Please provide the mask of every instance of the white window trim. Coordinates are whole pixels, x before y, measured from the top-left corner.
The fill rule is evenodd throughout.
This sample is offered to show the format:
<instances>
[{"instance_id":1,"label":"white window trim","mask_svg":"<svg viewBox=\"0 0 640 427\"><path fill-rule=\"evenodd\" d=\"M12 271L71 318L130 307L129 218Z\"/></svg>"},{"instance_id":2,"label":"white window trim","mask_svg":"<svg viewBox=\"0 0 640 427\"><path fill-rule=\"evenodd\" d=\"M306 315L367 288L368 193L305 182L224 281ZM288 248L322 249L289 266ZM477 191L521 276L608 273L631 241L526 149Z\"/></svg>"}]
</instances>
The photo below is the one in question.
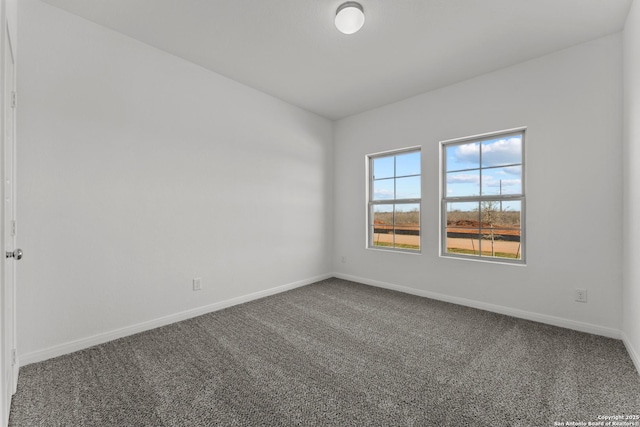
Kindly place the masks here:
<instances>
[{"instance_id":1,"label":"white window trim","mask_svg":"<svg viewBox=\"0 0 640 427\"><path fill-rule=\"evenodd\" d=\"M527 126L515 128L440 141L439 154L439 174L440 178L439 195L440 202L439 229L440 236L439 254L440 258L459 259L480 262L521 266L526 266L526 259L528 255L526 244L527 240L526 231L526 186L527 182L526 175L526 136ZM451 198L446 198L446 171L445 146L460 144L472 141L476 141L519 133L522 134L522 193L515 196L511 195L499 197L494 195L473 197ZM521 200L521 259L497 258L461 254L447 253L446 248L446 207L447 201L472 201L495 200L496 198L504 200Z\"/></svg>"},{"instance_id":2,"label":"white window trim","mask_svg":"<svg viewBox=\"0 0 640 427\"><path fill-rule=\"evenodd\" d=\"M423 246L422 238L423 234L422 208L422 197L423 187L422 183L423 171L423 167L422 146L414 146L410 147L391 150L369 154L365 156L366 193L365 210L365 248L369 250L416 255L421 255ZM374 202L372 199L373 183L372 170L372 163L375 158L399 155L412 152L420 152L420 176L421 180L420 191L420 198L406 199L395 199L389 203L387 200ZM372 207L378 204L417 204L420 206L420 213L419 217L420 225L420 233L419 237L420 245L420 249L418 250L378 246L373 246L373 234L371 230L370 223L372 216Z\"/></svg>"}]
</instances>

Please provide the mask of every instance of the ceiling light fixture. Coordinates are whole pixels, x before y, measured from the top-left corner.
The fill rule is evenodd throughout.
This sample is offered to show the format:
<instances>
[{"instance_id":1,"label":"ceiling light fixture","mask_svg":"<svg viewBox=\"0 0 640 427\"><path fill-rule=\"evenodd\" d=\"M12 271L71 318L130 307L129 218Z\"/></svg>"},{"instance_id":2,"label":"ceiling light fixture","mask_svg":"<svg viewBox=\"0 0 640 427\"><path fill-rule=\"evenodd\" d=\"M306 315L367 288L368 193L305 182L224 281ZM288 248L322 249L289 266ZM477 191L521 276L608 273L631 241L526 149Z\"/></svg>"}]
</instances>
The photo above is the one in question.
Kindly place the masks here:
<instances>
[{"instance_id":1,"label":"ceiling light fixture","mask_svg":"<svg viewBox=\"0 0 640 427\"><path fill-rule=\"evenodd\" d=\"M335 23L336 26L339 31L345 34L352 34L360 30L364 24L365 18L362 5L354 1L347 1L339 6L336 12Z\"/></svg>"}]
</instances>

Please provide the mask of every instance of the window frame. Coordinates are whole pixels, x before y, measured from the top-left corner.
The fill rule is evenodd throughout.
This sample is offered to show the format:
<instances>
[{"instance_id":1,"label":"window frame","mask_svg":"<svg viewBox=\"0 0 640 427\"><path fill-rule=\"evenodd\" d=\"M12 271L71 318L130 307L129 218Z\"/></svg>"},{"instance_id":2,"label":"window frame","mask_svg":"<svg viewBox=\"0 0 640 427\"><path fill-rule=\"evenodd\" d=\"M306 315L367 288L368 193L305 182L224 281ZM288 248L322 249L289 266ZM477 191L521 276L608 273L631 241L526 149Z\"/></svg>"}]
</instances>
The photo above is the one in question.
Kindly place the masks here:
<instances>
[{"instance_id":1,"label":"window frame","mask_svg":"<svg viewBox=\"0 0 640 427\"><path fill-rule=\"evenodd\" d=\"M412 254L417 255L422 253L422 189L423 163L421 146L414 146L405 148L365 155L366 169L366 181L367 185L366 194L366 249ZM394 219L393 246L389 247L385 246L378 246L374 245L374 234L373 229L374 213L373 211L375 206L388 205L395 207L395 205L407 205L416 203L419 207L419 214L418 218L419 224L419 249L413 249L399 248L395 247L395 216ZM392 157L416 152L420 154L420 174L395 176L395 163L394 167L394 199L388 199L374 200L374 172L373 163L375 159L387 157ZM420 198L409 198L401 199L395 198L395 180L399 178L415 177L420 176Z\"/></svg>"},{"instance_id":2,"label":"window frame","mask_svg":"<svg viewBox=\"0 0 640 427\"><path fill-rule=\"evenodd\" d=\"M514 265L526 265L527 252L526 247L527 238L526 233L526 135L527 127L516 128L441 141L440 146L440 235L440 256L443 257L493 263L500 263ZM512 202L514 201L520 202L520 259L514 259L483 255L472 255L447 252L447 204L455 202L464 203L478 203L480 208L482 202ZM491 139L508 138L516 135L521 136L521 163L494 166L482 167L482 149L480 149L478 161L478 168L467 169L468 171L475 170L479 172L479 182L480 194L476 196L447 196L447 163L446 148L457 145L462 145L477 142L482 148L482 142ZM512 166L521 165L521 190L519 194L497 195L482 195L482 171L487 169ZM481 217L481 212L479 212L479 220ZM483 228L479 227L479 231Z\"/></svg>"}]
</instances>

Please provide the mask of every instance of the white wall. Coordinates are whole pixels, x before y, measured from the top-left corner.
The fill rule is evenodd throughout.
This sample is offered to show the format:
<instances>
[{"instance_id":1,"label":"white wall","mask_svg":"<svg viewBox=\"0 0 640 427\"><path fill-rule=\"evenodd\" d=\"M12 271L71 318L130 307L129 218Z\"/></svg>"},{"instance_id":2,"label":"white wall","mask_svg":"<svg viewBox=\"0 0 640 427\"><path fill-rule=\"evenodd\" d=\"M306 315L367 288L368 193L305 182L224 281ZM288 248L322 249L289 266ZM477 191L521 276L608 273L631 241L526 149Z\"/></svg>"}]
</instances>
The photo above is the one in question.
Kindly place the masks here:
<instances>
[{"instance_id":1,"label":"white wall","mask_svg":"<svg viewBox=\"0 0 640 427\"><path fill-rule=\"evenodd\" d=\"M624 190L623 194L624 208L623 228L624 232L623 314L623 332L626 337L627 346L636 364L636 368L640 371L640 223L640 80L640 5L638 0L633 4L627 19L624 31L624 112Z\"/></svg>"},{"instance_id":2,"label":"white wall","mask_svg":"<svg viewBox=\"0 0 640 427\"><path fill-rule=\"evenodd\" d=\"M332 125L329 121L114 32L34 0L20 0L21 60L19 66L19 243L26 253L19 267L18 320L19 349L24 364L90 343L92 338L152 320L283 285L300 284L331 272L332 231ZM193 277L202 277L204 290L192 292Z\"/></svg>"},{"instance_id":3,"label":"white wall","mask_svg":"<svg viewBox=\"0 0 640 427\"><path fill-rule=\"evenodd\" d=\"M35 0L20 1L21 58L19 65L19 244L27 254L19 265L18 317L19 349L24 362L84 346L92 340L154 320L286 285L306 283L334 269L339 275L612 336L623 326L622 249L622 35L614 35L336 122L333 134L331 122ZM440 258L438 254L438 144L441 140L527 125L528 234L526 268ZM365 250L365 154L415 145L423 147L423 253L418 256ZM625 208L625 244L624 331L638 352L640 345L637 308L640 276L631 244L640 234L631 220L640 208L630 196ZM638 101L637 60L638 20L637 3L625 30L628 119ZM637 154L638 126L627 119L625 193L638 199ZM573 303L574 286L589 290L588 304ZM204 291L191 292L191 278L203 277Z\"/></svg>"},{"instance_id":4,"label":"white wall","mask_svg":"<svg viewBox=\"0 0 640 427\"><path fill-rule=\"evenodd\" d=\"M351 277L385 286L398 287L414 292L611 336L619 335L621 325L622 191L621 155L622 151L622 54L621 34L616 34L371 111L338 121L334 130L335 246L334 267L341 277ZM439 141L521 126L528 126L526 145L527 177L527 266L501 265L439 257ZM372 153L421 144L423 156L422 255L411 255L365 249L365 155ZM588 289L589 300L587 304L574 302L573 289L577 287Z\"/></svg>"}]
</instances>

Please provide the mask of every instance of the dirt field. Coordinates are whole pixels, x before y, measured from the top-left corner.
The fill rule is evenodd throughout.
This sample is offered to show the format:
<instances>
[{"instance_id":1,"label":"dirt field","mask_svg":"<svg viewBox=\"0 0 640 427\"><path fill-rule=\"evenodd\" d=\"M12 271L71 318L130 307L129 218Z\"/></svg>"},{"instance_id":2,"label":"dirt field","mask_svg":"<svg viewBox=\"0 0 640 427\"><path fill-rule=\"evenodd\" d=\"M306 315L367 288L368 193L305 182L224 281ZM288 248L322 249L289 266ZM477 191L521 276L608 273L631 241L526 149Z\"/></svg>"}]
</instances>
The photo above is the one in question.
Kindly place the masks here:
<instances>
[{"instance_id":1,"label":"dirt field","mask_svg":"<svg viewBox=\"0 0 640 427\"><path fill-rule=\"evenodd\" d=\"M477 253L479 249L479 239L459 238L447 238L447 249L453 252L456 250L473 251ZM521 255L520 250L520 242L503 241L497 240L494 243L494 253L500 253L509 254L510 257L516 258L516 255ZM482 239L481 243L483 255L490 255L491 247L491 241L486 239Z\"/></svg>"},{"instance_id":2,"label":"dirt field","mask_svg":"<svg viewBox=\"0 0 640 427\"><path fill-rule=\"evenodd\" d=\"M461 238L447 238L447 250L452 252L463 251L473 252L477 254L480 246L479 239ZM497 240L494 243L494 253L499 254L509 254L505 257L516 258L521 256L521 250L519 242ZM406 245L414 247L406 249L419 249L420 241L420 236L412 235L395 235L395 241L396 245ZM379 244L385 246L393 244L393 234L381 233L374 234L374 245ZM484 256L491 254L491 241L487 239L482 239L481 243Z\"/></svg>"},{"instance_id":3,"label":"dirt field","mask_svg":"<svg viewBox=\"0 0 640 427\"><path fill-rule=\"evenodd\" d=\"M491 256L491 226L472 219L459 218L448 222L446 230L447 234L447 251L452 253L471 254L479 254L481 246L483 256ZM420 246L419 225L409 223L395 226L379 222L375 222L374 245L387 246L394 245L394 228L403 234L395 234L395 247L418 250ZM521 258L519 213L508 220L494 225L495 239L493 245L493 252L497 257L512 258ZM478 233L482 235L482 239L477 238Z\"/></svg>"},{"instance_id":4,"label":"dirt field","mask_svg":"<svg viewBox=\"0 0 640 427\"><path fill-rule=\"evenodd\" d=\"M418 249L420 244L420 235L404 235L400 234L395 236L395 243L398 245L407 245L416 246L416 249ZM389 245L393 244L393 234L389 233L374 233L374 245L378 243L389 244Z\"/></svg>"}]
</instances>

